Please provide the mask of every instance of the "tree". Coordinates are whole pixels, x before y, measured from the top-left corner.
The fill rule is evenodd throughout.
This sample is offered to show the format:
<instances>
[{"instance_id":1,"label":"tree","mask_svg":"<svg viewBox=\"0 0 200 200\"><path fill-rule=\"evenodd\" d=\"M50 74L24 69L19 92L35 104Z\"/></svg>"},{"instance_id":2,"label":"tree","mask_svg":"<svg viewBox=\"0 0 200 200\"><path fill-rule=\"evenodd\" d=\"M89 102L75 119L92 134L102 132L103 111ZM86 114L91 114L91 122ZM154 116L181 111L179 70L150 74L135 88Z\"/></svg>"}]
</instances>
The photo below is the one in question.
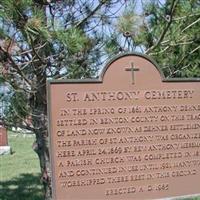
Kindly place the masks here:
<instances>
[{"instance_id":1,"label":"tree","mask_svg":"<svg viewBox=\"0 0 200 200\"><path fill-rule=\"evenodd\" d=\"M116 44L121 46L121 41L124 41L124 51L138 50L153 57L162 67L166 77L200 77L200 62L199 58L200 50L200 37L199 33L200 29L200 0L165 0L167 1L152 0L148 1L141 1L141 7L138 12L137 6L139 1L130 4L118 20L118 34L113 34L116 39L108 46L109 52L116 52Z\"/></svg>"},{"instance_id":2,"label":"tree","mask_svg":"<svg viewBox=\"0 0 200 200\"><path fill-rule=\"evenodd\" d=\"M4 121L7 125L20 127L28 129L34 132L36 136L36 142L32 145L38 155L42 174L42 179L45 191L45 199L51 199L51 186L48 143L47 118L46 79L75 78L94 77L105 56L104 46L107 38L110 36L109 31L112 27L112 18L117 16L118 11L123 5L124 1L108 0L16 0L0 0L0 68L1 72L0 77L0 82L7 85L9 92L3 97L8 103L4 112L5 116Z\"/></svg>"}]
</instances>

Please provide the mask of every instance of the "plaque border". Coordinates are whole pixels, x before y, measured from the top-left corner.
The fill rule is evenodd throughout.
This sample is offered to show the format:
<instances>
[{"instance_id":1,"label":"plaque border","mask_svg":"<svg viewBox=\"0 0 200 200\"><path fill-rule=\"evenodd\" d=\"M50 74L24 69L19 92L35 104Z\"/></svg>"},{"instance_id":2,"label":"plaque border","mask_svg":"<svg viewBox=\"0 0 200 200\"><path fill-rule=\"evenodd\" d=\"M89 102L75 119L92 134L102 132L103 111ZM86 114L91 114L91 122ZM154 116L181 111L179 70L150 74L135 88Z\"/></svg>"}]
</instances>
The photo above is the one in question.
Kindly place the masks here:
<instances>
[{"instance_id":1,"label":"plaque border","mask_svg":"<svg viewBox=\"0 0 200 200\"><path fill-rule=\"evenodd\" d=\"M200 77L194 78L166 78L164 74L161 67L158 64L158 63L148 56L144 54L135 52L130 52L126 53L122 53L115 56L108 61L103 68L99 76L100 77L95 78L85 79L68 79L64 78L56 80L52 79L52 80L48 79L46 82L47 98L47 106L48 126L48 130L49 138L48 140L50 145L49 146L50 165L51 177L52 197L53 200L57 199L56 198L56 195L54 171L54 160L52 154L54 151L53 146L53 142L51 138L51 134L52 134L50 125L52 120L51 119L51 111L50 107L51 101L51 89L50 91L51 84L85 84L89 83L94 84L99 84L103 83L103 79L106 72L112 63L121 58L128 56L133 56L140 57L147 60L148 61L154 65L154 66L158 71L160 75L162 83L163 82L200 82ZM200 192L199 194L192 194L180 196L176 196L164 198L161 198L164 200L170 200L180 198L184 198L200 196ZM162 199L157 199L157 200L161 200Z\"/></svg>"}]
</instances>

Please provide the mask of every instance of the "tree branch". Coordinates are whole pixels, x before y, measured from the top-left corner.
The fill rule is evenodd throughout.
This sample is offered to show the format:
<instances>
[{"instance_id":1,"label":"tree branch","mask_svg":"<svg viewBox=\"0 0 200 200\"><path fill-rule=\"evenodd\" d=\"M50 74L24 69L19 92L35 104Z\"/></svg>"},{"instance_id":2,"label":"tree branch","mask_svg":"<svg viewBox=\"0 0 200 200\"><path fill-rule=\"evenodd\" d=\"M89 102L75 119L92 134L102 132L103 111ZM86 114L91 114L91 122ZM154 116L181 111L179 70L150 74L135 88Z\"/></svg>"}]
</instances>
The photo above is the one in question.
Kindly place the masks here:
<instances>
[{"instance_id":1,"label":"tree branch","mask_svg":"<svg viewBox=\"0 0 200 200\"><path fill-rule=\"evenodd\" d=\"M39 55L35 49L32 37L30 35L31 46L33 50L33 51L36 56L40 61L42 64L47 64Z\"/></svg>"},{"instance_id":2,"label":"tree branch","mask_svg":"<svg viewBox=\"0 0 200 200\"><path fill-rule=\"evenodd\" d=\"M180 65L187 57L199 49L200 49L200 45L194 49L190 52L181 58L177 64L176 63L175 67ZM172 75L176 74L177 72L184 68L183 66L181 69L178 69L171 74Z\"/></svg>"},{"instance_id":3,"label":"tree branch","mask_svg":"<svg viewBox=\"0 0 200 200\"><path fill-rule=\"evenodd\" d=\"M183 29L181 33L182 33L189 28L195 24L200 21L200 16L198 19L189 25L185 28Z\"/></svg>"},{"instance_id":4,"label":"tree branch","mask_svg":"<svg viewBox=\"0 0 200 200\"><path fill-rule=\"evenodd\" d=\"M6 51L0 46L0 51L2 51L2 53L6 55L6 57L11 64L13 68L15 68L20 76L31 86L31 81L30 83L29 79L26 78L25 74L21 71L19 67L13 60L10 54Z\"/></svg>"},{"instance_id":5,"label":"tree branch","mask_svg":"<svg viewBox=\"0 0 200 200\"><path fill-rule=\"evenodd\" d=\"M172 20L175 8L178 2L178 0L173 0L172 4L171 5L169 17L169 21L168 19L167 24L165 28L161 34L160 37L156 43L156 44L149 48L145 53L147 54L151 51L155 49L160 44L164 38L172 22Z\"/></svg>"},{"instance_id":6,"label":"tree branch","mask_svg":"<svg viewBox=\"0 0 200 200\"><path fill-rule=\"evenodd\" d=\"M99 4L95 7L93 11L90 12L88 16L87 16L79 22L76 26L76 28L80 28L80 27L84 26L84 25L87 21L87 20L93 16L106 2L106 0L101 0Z\"/></svg>"}]
</instances>

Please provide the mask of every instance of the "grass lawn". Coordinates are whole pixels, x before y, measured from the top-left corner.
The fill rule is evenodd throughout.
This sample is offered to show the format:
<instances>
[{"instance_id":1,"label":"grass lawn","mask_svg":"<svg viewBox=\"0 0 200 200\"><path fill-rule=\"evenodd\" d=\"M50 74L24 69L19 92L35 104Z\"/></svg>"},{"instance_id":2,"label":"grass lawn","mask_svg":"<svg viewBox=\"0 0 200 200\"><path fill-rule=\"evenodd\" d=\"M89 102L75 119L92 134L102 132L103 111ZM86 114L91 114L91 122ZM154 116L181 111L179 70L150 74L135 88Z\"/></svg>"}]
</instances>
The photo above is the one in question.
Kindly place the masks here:
<instances>
[{"instance_id":1,"label":"grass lawn","mask_svg":"<svg viewBox=\"0 0 200 200\"><path fill-rule=\"evenodd\" d=\"M32 144L34 140L34 136L29 136L31 135L25 137L21 134L17 134L15 133L9 132L9 145L11 146L13 153L12 155L6 155L0 156L0 200L42 200L42 186L40 182L40 174L39 176L40 171L38 158L36 154L32 149Z\"/></svg>"}]
</instances>

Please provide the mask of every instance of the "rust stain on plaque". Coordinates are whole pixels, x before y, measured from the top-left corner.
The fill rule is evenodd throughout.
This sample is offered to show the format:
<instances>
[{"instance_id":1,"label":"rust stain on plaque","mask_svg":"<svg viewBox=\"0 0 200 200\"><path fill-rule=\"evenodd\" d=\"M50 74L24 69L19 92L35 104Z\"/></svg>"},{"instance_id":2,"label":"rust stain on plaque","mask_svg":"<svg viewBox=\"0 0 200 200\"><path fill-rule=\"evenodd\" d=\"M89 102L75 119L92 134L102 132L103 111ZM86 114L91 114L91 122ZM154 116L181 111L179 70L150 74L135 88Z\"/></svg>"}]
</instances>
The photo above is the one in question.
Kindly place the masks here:
<instances>
[{"instance_id":1,"label":"rust stain on plaque","mask_svg":"<svg viewBox=\"0 0 200 200\"><path fill-rule=\"evenodd\" d=\"M82 80L50 81L48 85L49 100L48 104L49 110L49 125L51 144L51 163L53 179L53 199L58 200L113 200L154 199L196 194L200 192L199 184L200 176L200 79L170 79L165 79L161 71L151 59L139 54L124 54L111 61L104 69L99 80Z\"/></svg>"}]
</instances>

